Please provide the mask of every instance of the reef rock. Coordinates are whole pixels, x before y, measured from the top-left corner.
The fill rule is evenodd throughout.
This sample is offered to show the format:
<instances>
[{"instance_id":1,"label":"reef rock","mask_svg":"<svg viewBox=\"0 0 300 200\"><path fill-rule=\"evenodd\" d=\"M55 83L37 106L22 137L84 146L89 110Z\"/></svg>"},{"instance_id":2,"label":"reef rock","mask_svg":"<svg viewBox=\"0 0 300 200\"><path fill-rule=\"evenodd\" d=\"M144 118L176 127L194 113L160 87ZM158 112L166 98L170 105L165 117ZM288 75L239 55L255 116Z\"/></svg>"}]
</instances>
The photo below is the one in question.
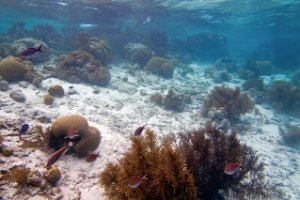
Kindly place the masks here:
<instances>
[{"instance_id":1,"label":"reef rock","mask_svg":"<svg viewBox=\"0 0 300 200\"><path fill-rule=\"evenodd\" d=\"M18 102L22 102L21 103L26 101L26 97L23 92L19 89L15 89L17 90L13 90L10 94L10 97L14 100Z\"/></svg>"},{"instance_id":2,"label":"reef rock","mask_svg":"<svg viewBox=\"0 0 300 200\"><path fill-rule=\"evenodd\" d=\"M163 102L162 102L165 109L170 110L176 111L178 112L182 112L184 109L186 104L190 103L191 99L190 100L190 96L177 94L172 90L169 90L167 95L164 97Z\"/></svg>"},{"instance_id":3,"label":"reef rock","mask_svg":"<svg viewBox=\"0 0 300 200\"><path fill-rule=\"evenodd\" d=\"M20 81L22 80L24 76L26 71L25 67L22 62L18 61L17 58L11 57L3 59L0 63L0 76L5 80L9 82L13 82Z\"/></svg>"},{"instance_id":4,"label":"reef rock","mask_svg":"<svg viewBox=\"0 0 300 200\"><path fill-rule=\"evenodd\" d=\"M58 78L69 81L69 82L73 82L77 83L82 81L85 82L101 86L105 86L110 82L111 76L108 69L99 62L93 59L92 55L85 51L80 50L74 51L68 54L60 63L55 70L54 75Z\"/></svg>"},{"instance_id":5,"label":"reef rock","mask_svg":"<svg viewBox=\"0 0 300 200\"><path fill-rule=\"evenodd\" d=\"M38 47L41 43L42 45L42 51L45 53L39 52L29 57L26 57L26 59L31 61L34 63L39 63L44 62L49 60L49 54L46 52L49 52L49 47L44 42L31 38L24 38L17 40L11 45L10 50L10 54L14 55L18 55L19 54L23 51L29 48L31 48Z\"/></svg>"},{"instance_id":6,"label":"reef rock","mask_svg":"<svg viewBox=\"0 0 300 200\"><path fill-rule=\"evenodd\" d=\"M149 61L153 54L152 50L148 47L142 44L138 43L130 43L125 46L125 50L126 50L129 56L131 62L135 64L138 64L140 68L143 68L147 63Z\"/></svg>"},{"instance_id":7,"label":"reef rock","mask_svg":"<svg viewBox=\"0 0 300 200\"><path fill-rule=\"evenodd\" d=\"M47 105L52 105L54 101L54 97L52 95L48 94L47 93L44 97L44 103Z\"/></svg>"},{"instance_id":8,"label":"reef rock","mask_svg":"<svg viewBox=\"0 0 300 200\"><path fill-rule=\"evenodd\" d=\"M0 80L0 91L7 91L9 88L8 82L4 80Z\"/></svg>"},{"instance_id":9,"label":"reef rock","mask_svg":"<svg viewBox=\"0 0 300 200\"><path fill-rule=\"evenodd\" d=\"M93 56L96 59L102 62L100 63L104 65L110 64L112 55L111 56L111 51L110 47L107 42L101 39L95 37L92 37L88 38L86 43L82 43L84 44L79 48L87 52Z\"/></svg>"},{"instance_id":10,"label":"reef rock","mask_svg":"<svg viewBox=\"0 0 300 200\"><path fill-rule=\"evenodd\" d=\"M59 169L56 167L51 167L49 170L45 171L44 176L44 177L50 184L54 185L58 182L61 177L61 173Z\"/></svg>"}]
</instances>

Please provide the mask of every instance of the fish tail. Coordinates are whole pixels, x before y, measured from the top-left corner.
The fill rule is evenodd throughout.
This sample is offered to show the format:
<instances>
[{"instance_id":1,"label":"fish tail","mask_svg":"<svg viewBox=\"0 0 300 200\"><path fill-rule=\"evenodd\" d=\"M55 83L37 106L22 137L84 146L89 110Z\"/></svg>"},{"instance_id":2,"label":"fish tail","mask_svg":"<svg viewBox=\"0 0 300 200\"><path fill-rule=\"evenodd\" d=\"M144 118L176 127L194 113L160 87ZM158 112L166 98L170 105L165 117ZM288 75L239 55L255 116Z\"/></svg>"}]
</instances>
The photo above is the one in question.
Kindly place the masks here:
<instances>
[{"instance_id":1,"label":"fish tail","mask_svg":"<svg viewBox=\"0 0 300 200\"><path fill-rule=\"evenodd\" d=\"M43 44L41 43L37 50L38 51L43 52L42 48L41 50Z\"/></svg>"},{"instance_id":2,"label":"fish tail","mask_svg":"<svg viewBox=\"0 0 300 200\"><path fill-rule=\"evenodd\" d=\"M48 160L46 167L48 168L52 166L57 160L69 150L71 146L68 144L66 145L57 151L52 154L51 156Z\"/></svg>"}]
</instances>

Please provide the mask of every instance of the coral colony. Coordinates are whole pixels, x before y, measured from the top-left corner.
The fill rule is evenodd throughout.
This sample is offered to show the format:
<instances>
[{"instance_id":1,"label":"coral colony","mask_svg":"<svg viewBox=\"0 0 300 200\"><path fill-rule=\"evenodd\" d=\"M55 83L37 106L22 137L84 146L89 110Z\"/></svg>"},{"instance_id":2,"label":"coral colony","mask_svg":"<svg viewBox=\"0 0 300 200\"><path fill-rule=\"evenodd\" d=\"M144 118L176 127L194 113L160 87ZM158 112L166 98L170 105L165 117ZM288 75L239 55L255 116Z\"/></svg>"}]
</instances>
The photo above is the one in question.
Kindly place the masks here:
<instances>
[{"instance_id":1,"label":"coral colony","mask_svg":"<svg viewBox=\"0 0 300 200\"><path fill-rule=\"evenodd\" d=\"M185 6L184 1L169 8L168 1L142 1L131 4L125 1L120 4L116 1L92 1L82 0L73 6L69 3L55 3L58 16L52 16L53 11L40 13L40 11L54 5L47 4L35 11L30 24L26 21L28 16L17 16L25 21L11 22L7 9L18 15L15 9L27 11L34 7L40 8L39 3L28 8L27 1L7 2L0 8L1 16L6 23L0 26L0 199L59 199L166 200L281 199L300 199L300 185L296 181L299 175L300 113L300 61L299 57L300 47L298 36L294 38L285 32L283 38L262 37L257 45L250 36L236 35L225 30L228 26L235 30L232 21L244 12L242 8L237 16L231 17L233 13L212 5L204 8L217 7L212 14L207 9L192 14L194 7L180 12L180 6ZM251 46L231 43L238 38ZM276 24L270 25L270 18L267 25L261 22L270 32ZM254 35L258 25L255 20L250 32ZM71 19L66 15L61 17L60 13L70 13ZM246 15L239 23L250 20ZM89 23L89 15L93 16Z\"/></svg>"}]
</instances>

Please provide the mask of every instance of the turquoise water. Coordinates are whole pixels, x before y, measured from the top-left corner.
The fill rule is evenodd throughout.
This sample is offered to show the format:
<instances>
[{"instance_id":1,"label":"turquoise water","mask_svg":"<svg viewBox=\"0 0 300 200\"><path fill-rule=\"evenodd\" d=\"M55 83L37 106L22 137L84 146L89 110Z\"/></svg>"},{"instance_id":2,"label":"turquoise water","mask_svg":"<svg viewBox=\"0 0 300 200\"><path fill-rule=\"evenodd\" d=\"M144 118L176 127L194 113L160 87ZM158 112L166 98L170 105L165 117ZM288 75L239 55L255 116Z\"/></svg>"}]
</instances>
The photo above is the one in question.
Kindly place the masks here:
<instances>
[{"instance_id":1,"label":"turquoise water","mask_svg":"<svg viewBox=\"0 0 300 200\"><path fill-rule=\"evenodd\" d=\"M48 24L52 26L60 33L65 29L78 29L75 31L87 31L96 34L105 30L108 35L109 29L128 29L135 32L147 33L153 31L163 32L170 41L179 38L183 39L202 32L210 32L218 34L226 40L227 44L226 48L233 54L240 54L239 56L247 56L253 52L259 45L278 38L291 38L299 41L298 34L300 30L299 13L300 3L297 1L266 1L262 2L253 0L240 2L223 0L213 1L156 1L152 0L140 1L50 1L16 1L2 0L0 9L1 17L0 32L4 33L14 22L25 22L25 29L30 29L34 26L40 24ZM142 23L147 20L147 16L151 18L150 23ZM281 48L287 48L286 45Z\"/></svg>"}]
</instances>

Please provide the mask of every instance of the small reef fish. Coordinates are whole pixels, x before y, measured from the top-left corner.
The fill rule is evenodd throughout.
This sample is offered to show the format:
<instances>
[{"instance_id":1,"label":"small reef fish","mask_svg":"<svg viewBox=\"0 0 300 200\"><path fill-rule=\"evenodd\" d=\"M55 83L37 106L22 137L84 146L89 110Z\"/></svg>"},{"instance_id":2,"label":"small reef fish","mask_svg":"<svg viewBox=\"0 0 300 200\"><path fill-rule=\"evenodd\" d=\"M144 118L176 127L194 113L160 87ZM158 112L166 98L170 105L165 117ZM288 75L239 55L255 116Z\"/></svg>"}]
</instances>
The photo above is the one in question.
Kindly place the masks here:
<instances>
[{"instance_id":1,"label":"small reef fish","mask_svg":"<svg viewBox=\"0 0 300 200\"><path fill-rule=\"evenodd\" d=\"M74 144L75 143L69 142L68 144L64 146L60 149L53 153L48 160L46 167L49 169L55 162L59 160L60 157L61 159L61 156L65 154Z\"/></svg>"},{"instance_id":2,"label":"small reef fish","mask_svg":"<svg viewBox=\"0 0 300 200\"><path fill-rule=\"evenodd\" d=\"M27 124L23 124L19 132L19 137L21 142L22 138L22 134L26 133L28 131L29 127L29 125Z\"/></svg>"},{"instance_id":3,"label":"small reef fish","mask_svg":"<svg viewBox=\"0 0 300 200\"><path fill-rule=\"evenodd\" d=\"M63 137L66 139L71 139L72 140L77 138L81 136L79 136L79 131L77 129L73 128L72 128L68 131L67 136Z\"/></svg>"},{"instance_id":4,"label":"small reef fish","mask_svg":"<svg viewBox=\"0 0 300 200\"><path fill-rule=\"evenodd\" d=\"M134 131L134 136L140 136L142 133L146 125L139 127Z\"/></svg>"},{"instance_id":5,"label":"small reef fish","mask_svg":"<svg viewBox=\"0 0 300 200\"><path fill-rule=\"evenodd\" d=\"M240 168L240 164L238 163L229 163L225 165L224 169L224 173L228 175L232 175L236 173Z\"/></svg>"},{"instance_id":6,"label":"small reef fish","mask_svg":"<svg viewBox=\"0 0 300 200\"><path fill-rule=\"evenodd\" d=\"M144 22L143 20L143 24L145 24L151 22L151 17L149 15Z\"/></svg>"},{"instance_id":7,"label":"small reef fish","mask_svg":"<svg viewBox=\"0 0 300 200\"><path fill-rule=\"evenodd\" d=\"M137 188L138 187L142 184L142 181L147 179L146 176L146 175L142 176L131 176L128 182L128 186L133 189Z\"/></svg>"},{"instance_id":8,"label":"small reef fish","mask_svg":"<svg viewBox=\"0 0 300 200\"><path fill-rule=\"evenodd\" d=\"M92 153L88 154L87 158L86 159L87 162L94 162L97 158L98 156L99 158L99 152L95 153Z\"/></svg>"},{"instance_id":9,"label":"small reef fish","mask_svg":"<svg viewBox=\"0 0 300 200\"><path fill-rule=\"evenodd\" d=\"M42 48L42 44L39 44L41 45L37 48L29 48L20 53L19 55L22 56L26 57L31 56L38 52L43 52L41 48Z\"/></svg>"}]
</instances>

